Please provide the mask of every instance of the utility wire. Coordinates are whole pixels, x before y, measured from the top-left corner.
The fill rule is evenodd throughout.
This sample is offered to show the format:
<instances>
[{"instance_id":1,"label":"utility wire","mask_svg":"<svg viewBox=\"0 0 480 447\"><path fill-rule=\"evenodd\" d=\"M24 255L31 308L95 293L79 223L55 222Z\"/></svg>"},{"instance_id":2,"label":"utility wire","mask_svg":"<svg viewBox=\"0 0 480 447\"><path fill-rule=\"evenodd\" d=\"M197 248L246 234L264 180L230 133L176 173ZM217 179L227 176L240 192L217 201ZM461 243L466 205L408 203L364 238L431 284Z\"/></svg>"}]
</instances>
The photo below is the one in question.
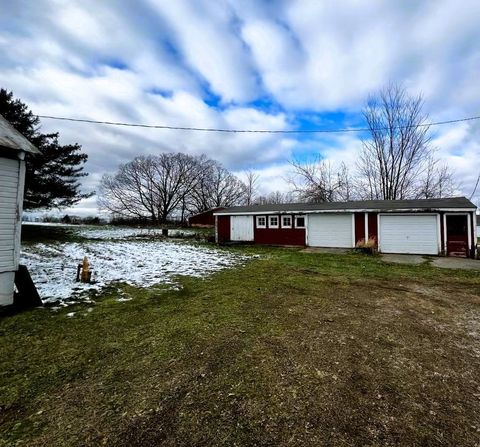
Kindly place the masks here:
<instances>
[{"instance_id":1,"label":"utility wire","mask_svg":"<svg viewBox=\"0 0 480 447\"><path fill-rule=\"evenodd\" d=\"M471 199L473 198L475 194L480 181L480 173L479 176L478 175L477 180L473 191L469 199L469 200L473 200Z\"/></svg>"},{"instance_id":2,"label":"utility wire","mask_svg":"<svg viewBox=\"0 0 480 447\"><path fill-rule=\"evenodd\" d=\"M349 128L327 129L282 130L264 130L242 129L211 128L191 127L160 125L152 125L120 122L104 121L89 119L82 119L44 115L36 115L40 118L56 120L76 122L92 124L101 124L115 126L147 128L174 130L209 132L232 133L256 133L279 134L322 133L336 133L359 132L365 132L373 130L368 128ZM397 126L396 129L402 129L424 127L436 126L461 122L479 120L480 116L474 116L460 119L419 124L408 126ZM390 129L385 126L384 128L372 129L377 131Z\"/></svg>"}]
</instances>

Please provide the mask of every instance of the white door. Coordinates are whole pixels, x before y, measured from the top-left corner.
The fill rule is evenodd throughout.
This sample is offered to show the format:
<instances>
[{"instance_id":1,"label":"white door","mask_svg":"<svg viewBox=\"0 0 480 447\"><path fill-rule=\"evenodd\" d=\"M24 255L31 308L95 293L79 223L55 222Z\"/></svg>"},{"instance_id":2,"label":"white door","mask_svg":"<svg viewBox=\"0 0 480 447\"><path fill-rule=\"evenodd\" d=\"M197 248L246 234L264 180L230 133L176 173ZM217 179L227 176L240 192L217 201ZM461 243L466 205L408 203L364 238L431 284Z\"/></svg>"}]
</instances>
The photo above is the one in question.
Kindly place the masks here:
<instances>
[{"instance_id":1,"label":"white door","mask_svg":"<svg viewBox=\"0 0 480 447\"><path fill-rule=\"evenodd\" d=\"M350 248L354 246L353 241L353 221L352 214L342 213L337 213L333 214L322 214L314 215L312 214L308 216L308 245L314 247L329 247Z\"/></svg>"},{"instance_id":2,"label":"white door","mask_svg":"<svg viewBox=\"0 0 480 447\"><path fill-rule=\"evenodd\" d=\"M438 255L438 250L437 215L380 215L379 238L379 250L384 253L424 254Z\"/></svg>"},{"instance_id":3,"label":"white door","mask_svg":"<svg viewBox=\"0 0 480 447\"><path fill-rule=\"evenodd\" d=\"M232 241L254 241L254 225L253 216L231 216L231 233L230 237Z\"/></svg>"}]
</instances>

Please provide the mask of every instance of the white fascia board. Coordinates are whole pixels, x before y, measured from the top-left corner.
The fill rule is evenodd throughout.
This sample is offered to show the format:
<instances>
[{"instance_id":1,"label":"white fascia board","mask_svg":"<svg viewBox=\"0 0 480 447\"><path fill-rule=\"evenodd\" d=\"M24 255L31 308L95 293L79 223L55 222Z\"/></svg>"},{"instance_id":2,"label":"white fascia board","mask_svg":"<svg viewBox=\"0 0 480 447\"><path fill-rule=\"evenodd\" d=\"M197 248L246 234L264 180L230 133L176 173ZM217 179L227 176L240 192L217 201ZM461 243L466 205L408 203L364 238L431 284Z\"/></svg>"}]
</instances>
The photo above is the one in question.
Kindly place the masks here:
<instances>
[{"instance_id":1,"label":"white fascia board","mask_svg":"<svg viewBox=\"0 0 480 447\"><path fill-rule=\"evenodd\" d=\"M265 211L243 212L223 212L213 213L214 216L246 215L268 215L277 214L275 215L284 214L312 214L335 213L344 213L367 212L390 213L426 212L431 212L435 213L440 211L445 212L472 212L474 208L406 208L404 209L349 209L327 210L306 210L284 211Z\"/></svg>"}]
</instances>

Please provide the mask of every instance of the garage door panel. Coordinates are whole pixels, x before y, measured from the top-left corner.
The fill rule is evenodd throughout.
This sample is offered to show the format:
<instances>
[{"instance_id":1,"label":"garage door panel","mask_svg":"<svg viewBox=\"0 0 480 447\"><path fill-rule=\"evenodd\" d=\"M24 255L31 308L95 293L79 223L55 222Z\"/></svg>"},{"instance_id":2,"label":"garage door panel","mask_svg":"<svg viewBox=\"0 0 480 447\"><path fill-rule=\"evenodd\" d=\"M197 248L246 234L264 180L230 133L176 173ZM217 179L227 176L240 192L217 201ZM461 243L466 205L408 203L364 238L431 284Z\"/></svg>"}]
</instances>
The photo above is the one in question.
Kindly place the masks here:
<instances>
[{"instance_id":1,"label":"garage door panel","mask_svg":"<svg viewBox=\"0 0 480 447\"><path fill-rule=\"evenodd\" d=\"M254 233L253 216L231 216L231 241L254 241Z\"/></svg>"},{"instance_id":2,"label":"garage door panel","mask_svg":"<svg viewBox=\"0 0 480 447\"><path fill-rule=\"evenodd\" d=\"M380 250L385 253L425 254L438 254L438 240L437 215L380 215L379 241L380 245Z\"/></svg>"},{"instance_id":3,"label":"garage door panel","mask_svg":"<svg viewBox=\"0 0 480 447\"><path fill-rule=\"evenodd\" d=\"M328 214L310 215L308 218L308 245L314 247L328 247L349 248L353 247L353 221L352 214L342 213L337 214Z\"/></svg>"}]
</instances>

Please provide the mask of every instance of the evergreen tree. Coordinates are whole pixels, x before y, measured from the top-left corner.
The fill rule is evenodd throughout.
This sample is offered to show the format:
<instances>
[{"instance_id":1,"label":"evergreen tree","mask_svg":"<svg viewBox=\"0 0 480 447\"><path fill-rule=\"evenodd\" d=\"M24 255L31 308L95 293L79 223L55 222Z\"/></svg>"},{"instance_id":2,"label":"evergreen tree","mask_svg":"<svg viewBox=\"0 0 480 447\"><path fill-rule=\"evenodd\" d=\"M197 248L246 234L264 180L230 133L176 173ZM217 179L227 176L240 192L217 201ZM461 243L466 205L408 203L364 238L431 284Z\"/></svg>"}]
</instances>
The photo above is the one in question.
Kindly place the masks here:
<instances>
[{"instance_id":1,"label":"evergreen tree","mask_svg":"<svg viewBox=\"0 0 480 447\"><path fill-rule=\"evenodd\" d=\"M30 154L27 160L24 203L24 209L29 210L41 208L64 207L76 204L83 198L91 197L92 193L81 193L79 179L87 175L83 170L88 156L82 152L81 145L77 144L60 145L58 139L59 133L43 134L39 131L39 118L33 114L23 102L13 97L13 93L0 88L0 113L8 121L33 144L40 150L41 154L36 155Z\"/></svg>"}]
</instances>

